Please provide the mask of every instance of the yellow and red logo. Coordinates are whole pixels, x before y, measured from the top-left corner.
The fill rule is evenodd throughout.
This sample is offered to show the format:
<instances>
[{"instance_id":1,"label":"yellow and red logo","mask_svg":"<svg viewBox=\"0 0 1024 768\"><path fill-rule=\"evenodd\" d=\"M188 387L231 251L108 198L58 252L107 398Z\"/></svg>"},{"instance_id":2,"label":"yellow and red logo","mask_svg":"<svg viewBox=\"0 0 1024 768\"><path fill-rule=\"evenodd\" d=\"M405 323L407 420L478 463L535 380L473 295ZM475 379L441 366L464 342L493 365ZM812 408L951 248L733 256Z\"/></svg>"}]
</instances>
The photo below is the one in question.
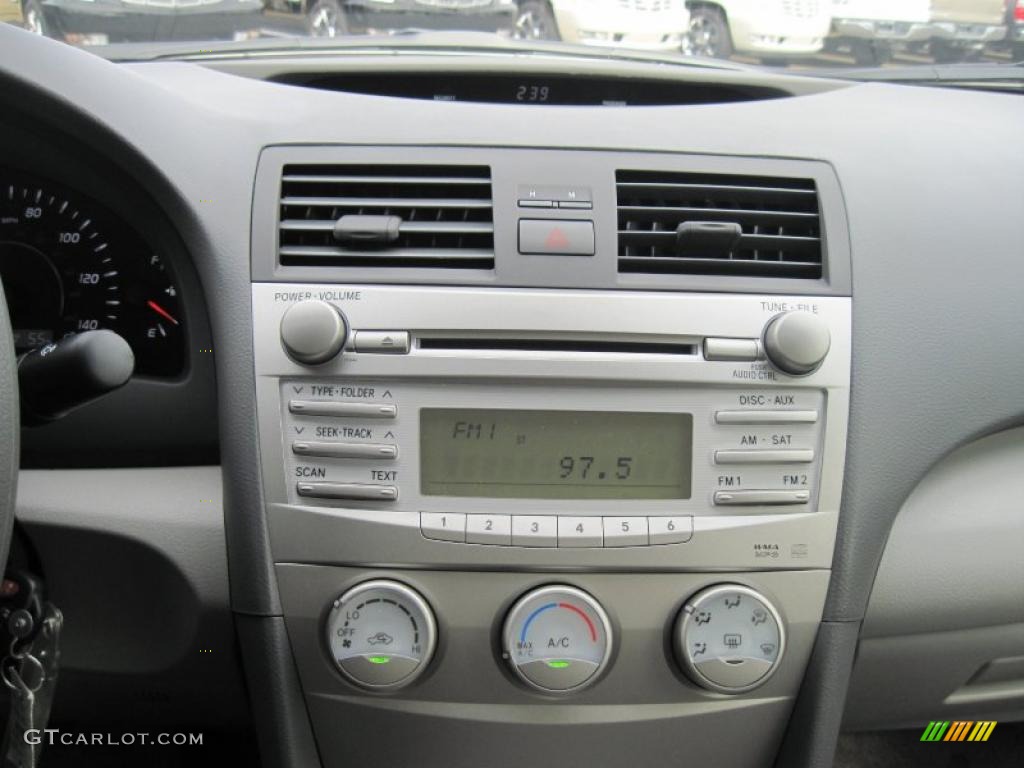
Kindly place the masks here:
<instances>
[{"instance_id":1,"label":"yellow and red logo","mask_svg":"<svg viewBox=\"0 0 1024 768\"><path fill-rule=\"evenodd\" d=\"M998 721L931 721L925 729L919 741L938 741L957 742L970 741L980 742L988 740Z\"/></svg>"}]
</instances>

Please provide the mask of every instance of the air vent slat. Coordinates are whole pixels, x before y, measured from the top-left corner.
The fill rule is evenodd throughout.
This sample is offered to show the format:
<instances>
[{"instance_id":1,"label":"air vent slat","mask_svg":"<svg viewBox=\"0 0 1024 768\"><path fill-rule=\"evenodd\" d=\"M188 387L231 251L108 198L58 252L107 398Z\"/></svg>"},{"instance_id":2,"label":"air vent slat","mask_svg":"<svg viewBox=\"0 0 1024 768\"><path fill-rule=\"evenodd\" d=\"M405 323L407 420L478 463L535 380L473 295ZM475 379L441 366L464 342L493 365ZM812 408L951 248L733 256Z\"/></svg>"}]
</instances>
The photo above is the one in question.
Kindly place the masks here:
<instances>
[{"instance_id":1,"label":"air vent slat","mask_svg":"<svg viewBox=\"0 0 1024 768\"><path fill-rule=\"evenodd\" d=\"M726 259L692 258L686 260L686 274L741 275L753 276L805 278L820 274L820 263L795 261L773 262L750 259ZM645 273L666 274L679 273L679 259L672 257L619 257L619 271L625 273Z\"/></svg>"},{"instance_id":2,"label":"air vent slat","mask_svg":"<svg viewBox=\"0 0 1024 768\"><path fill-rule=\"evenodd\" d=\"M380 266L392 261L427 263L439 260L463 262L455 265L462 268L493 258L493 251L462 249L457 250L445 249L416 248L398 249L393 248L378 252L371 249L350 249L338 247L316 246L282 246L279 251L282 258L301 259L307 262L324 264L340 261L357 263L361 266L372 265Z\"/></svg>"},{"instance_id":3,"label":"air vent slat","mask_svg":"<svg viewBox=\"0 0 1024 768\"><path fill-rule=\"evenodd\" d=\"M282 182L345 184L413 184L422 183L425 179L421 176L370 176L348 175L313 175L287 174L282 177ZM429 177L430 184L455 185L468 184L490 186L490 178L454 177Z\"/></svg>"},{"instance_id":4,"label":"air vent slat","mask_svg":"<svg viewBox=\"0 0 1024 768\"><path fill-rule=\"evenodd\" d=\"M821 216L816 185L812 179L650 171L619 171L617 175L619 272L628 273L730 275L819 279L822 275L822 251Z\"/></svg>"},{"instance_id":5,"label":"air vent slat","mask_svg":"<svg viewBox=\"0 0 1024 768\"><path fill-rule=\"evenodd\" d=\"M490 169L483 166L384 165L286 165L281 178L278 226L278 259L282 265L309 266L465 269L486 270L494 269L494 232ZM390 229L357 244L337 223L343 217Z\"/></svg>"},{"instance_id":6,"label":"air vent slat","mask_svg":"<svg viewBox=\"0 0 1024 768\"><path fill-rule=\"evenodd\" d=\"M818 253L820 249L820 240L815 237L785 236L777 235L742 235L738 241L735 250L739 251L760 249L765 250L777 250L782 248L796 252L811 253ZM619 235L628 237L633 245L662 247L671 248L676 238L676 231L652 231L620 230Z\"/></svg>"},{"instance_id":7,"label":"air vent slat","mask_svg":"<svg viewBox=\"0 0 1024 768\"><path fill-rule=\"evenodd\" d=\"M819 215L815 212L773 211L727 208L671 206L656 207L619 205L619 211L640 218L652 218L657 220L678 222L687 220L687 217L696 219L720 221L732 221L739 215L761 221L816 221Z\"/></svg>"},{"instance_id":8,"label":"air vent slat","mask_svg":"<svg viewBox=\"0 0 1024 768\"><path fill-rule=\"evenodd\" d=\"M411 208L454 209L490 209L492 205L491 200L461 199L443 199L384 197L367 198L349 197L285 197L281 199L281 204L286 206L356 208L383 207L400 209Z\"/></svg>"},{"instance_id":9,"label":"air vent slat","mask_svg":"<svg viewBox=\"0 0 1024 768\"><path fill-rule=\"evenodd\" d=\"M763 199L766 195L782 197L799 197L816 195L814 190L780 187L763 187L723 184L663 183L631 182L619 182L619 188L640 195L647 193L657 195L684 193L699 195L720 196L725 195L737 198L748 197L755 199Z\"/></svg>"},{"instance_id":10,"label":"air vent slat","mask_svg":"<svg viewBox=\"0 0 1024 768\"><path fill-rule=\"evenodd\" d=\"M482 234L493 233L493 225L485 222L414 222L402 222L399 228L400 233L467 234ZM335 225L335 220L285 220L280 222L280 230L285 231L333 232Z\"/></svg>"}]
</instances>

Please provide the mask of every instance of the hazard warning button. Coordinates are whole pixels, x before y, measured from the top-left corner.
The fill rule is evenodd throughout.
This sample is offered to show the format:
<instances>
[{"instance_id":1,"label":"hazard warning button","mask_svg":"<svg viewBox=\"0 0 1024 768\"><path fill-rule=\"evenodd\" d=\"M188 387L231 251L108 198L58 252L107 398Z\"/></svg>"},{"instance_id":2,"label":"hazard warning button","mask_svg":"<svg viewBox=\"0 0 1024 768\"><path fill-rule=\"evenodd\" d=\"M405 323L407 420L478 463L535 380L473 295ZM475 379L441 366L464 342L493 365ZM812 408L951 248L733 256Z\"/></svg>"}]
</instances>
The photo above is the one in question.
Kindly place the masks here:
<instances>
[{"instance_id":1,"label":"hazard warning button","mask_svg":"<svg viewBox=\"0 0 1024 768\"><path fill-rule=\"evenodd\" d=\"M595 255L595 237L593 221L542 219L519 219L519 253L524 254L569 255Z\"/></svg>"}]
</instances>

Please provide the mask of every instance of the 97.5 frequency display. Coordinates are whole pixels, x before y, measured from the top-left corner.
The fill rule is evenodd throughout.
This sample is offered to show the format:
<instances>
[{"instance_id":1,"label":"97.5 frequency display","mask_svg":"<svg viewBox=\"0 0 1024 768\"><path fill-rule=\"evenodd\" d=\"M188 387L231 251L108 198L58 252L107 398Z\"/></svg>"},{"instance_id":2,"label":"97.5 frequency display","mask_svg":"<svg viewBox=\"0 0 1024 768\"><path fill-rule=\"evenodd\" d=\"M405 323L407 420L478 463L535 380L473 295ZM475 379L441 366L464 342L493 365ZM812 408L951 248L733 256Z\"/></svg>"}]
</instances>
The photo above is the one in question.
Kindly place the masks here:
<instances>
[{"instance_id":1,"label":"97.5 frequency display","mask_svg":"<svg viewBox=\"0 0 1024 768\"><path fill-rule=\"evenodd\" d=\"M421 492L426 495L503 498L554 499L689 499L691 492L692 414L662 413L427 408L420 415Z\"/></svg>"}]
</instances>

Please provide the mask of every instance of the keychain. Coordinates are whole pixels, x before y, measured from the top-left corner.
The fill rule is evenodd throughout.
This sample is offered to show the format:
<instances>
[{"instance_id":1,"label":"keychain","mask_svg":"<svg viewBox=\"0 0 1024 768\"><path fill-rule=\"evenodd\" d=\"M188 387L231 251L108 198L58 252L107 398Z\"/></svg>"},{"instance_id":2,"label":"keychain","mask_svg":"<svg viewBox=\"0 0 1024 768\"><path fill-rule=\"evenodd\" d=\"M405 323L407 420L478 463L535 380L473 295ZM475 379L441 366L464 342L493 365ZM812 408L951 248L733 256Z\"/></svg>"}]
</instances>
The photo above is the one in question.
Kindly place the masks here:
<instances>
[{"instance_id":1,"label":"keychain","mask_svg":"<svg viewBox=\"0 0 1024 768\"><path fill-rule=\"evenodd\" d=\"M6 629L11 638L9 653L0 664L0 677L10 692L11 707L2 748L2 768L36 768L42 747L42 734L48 723L56 686L60 656L59 643L63 622L62 614L54 605L40 600L41 590L38 580L20 572L15 579L5 579L3 583L3 597L20 599L21 607L0 609L0 618L6 621Z\"/></svg>"}]
</instances>

